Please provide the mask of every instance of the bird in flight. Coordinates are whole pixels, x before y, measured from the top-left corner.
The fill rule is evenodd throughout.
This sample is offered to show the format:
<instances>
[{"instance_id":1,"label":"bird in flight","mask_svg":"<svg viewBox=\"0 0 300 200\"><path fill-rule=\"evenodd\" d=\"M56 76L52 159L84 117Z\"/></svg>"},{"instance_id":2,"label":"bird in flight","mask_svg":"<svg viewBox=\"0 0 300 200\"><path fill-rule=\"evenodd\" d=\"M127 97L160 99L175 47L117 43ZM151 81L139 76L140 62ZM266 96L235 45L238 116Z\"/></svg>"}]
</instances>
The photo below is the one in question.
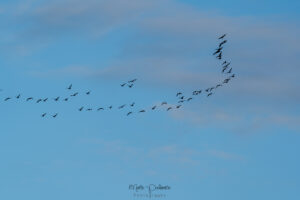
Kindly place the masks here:
<instances>
[{"instance_id":1,"label":"bird in flight","mask_svg":"<svg viewBox=\"0 0 300 200\"><path fill-rule=\"evenodd\" d=\"M132 83L136 81L138 79L135 79L128 81L128 83Z\"/></svg>"},{"instance_id":2,"label":"bird in flight","mask_svg":"<svg viewBox=\"0 0 300 200\"><path fill-rule=\"evenodd\" d=\"M49 98L46 98L42 101L46 102L48 99Z\"/></svg>"},{"instance_id":3,"label":"bird in flight","mask_svg":"<svg viewBox=\"0 0 300 200\"><path fill-rule=\"evenodd\" d=\"M132 88L134 84L131 84L127 86L130 88Z\"/></svg>"},{"instance_id":4,"label":"bird in flight","mask_svg":"<svg viewBox=\"0 0 300 200\"><path fill-rule=\"evenodd\" d=\"M217 87L215 88L221 87L223 85L219 84L215 86Z\"/></svg>"},{"instance_id":5,"label":"bird in flight","mask_svg":"<svg viewBox=\"0 0 300 200\"><path fill-rule=\"evenodd\" d=\"M153 106L152 109L153 110L155 110L157 106Z\"/></svg>"},{"instance_id":6,"label":"bird in flight","mask_svg":"<svg viewBox=\"0 0 300 200\"><path fill-rule=\"evenodd\" d=\"M168 111L172 109L172 107L168 107L167 110Z\"/></svg>"},{"instance_id":7,"label":"bird in flight","mask_svg":"<svg viewBox=\"0 0 300 200\"><path fill-rule=\"evenodd\" d=\"M226 73L230 74L232 72L232 68L230 68L230 70Z\"/></svg>"},{"instance_id":8,"label":"bird in flight","mask_svg":"<svg viewBox=\"0 0 300 200\"><path fill-rule=\"evenodd\" d=\"M186 100L181 100L179 101L178 102L178 103L182 103Z\"/></svg>"},{"instance_id":9,"label":"bird in flight","mask_svg":"<svg viewBox=\"0 0 300 200\"><path fill-rule=\"evenodd\" d=\"M120 106L117 108L121 109L125 107L127 105L125 104Z\"/></svg>"},{"instance_id":10,"label":"bird in flight","mask_svg":"<svg viewBox=\"0 0 300 200\"><path fill-rule=\"evenodd\" d=\"M219 49L215 49L217 50L212 54L215 55L222 52L220 51L224 48L222 47L217 48Z\"/></svg>"},{"instance_id":11,"label":"bird in flight","mask_svg":"<svg viewBox=\"0 0 300 200\"><path fill-rule=\"evenodd\" d=\"M126 84L126 83L124 83L120 85L122 86L120 87L124 87Z\"/></svg>"},{"instance_id":12,"label":"bird in flight","mask_svg":"<svg viewBox=\"0 0 300 200\"><path fill-rule=\"evenodd\" d=\"M231 77L234 78L235 76L235 74L232 74Z\"/></svg>"},{"instance_id":13,"label":"bird in flight","mask_svg":"<svg viewBox=\"0 0 300 200\"><path fill-rule=\"evenodd\" d=\"M223 39L226 35L227 34L224 34L217 39Z\"/></svg>"},{"instance_id":14,"label":"bird in flight","mask_svg":"<svg viewBox=\"0 0 300 200\"><path fill-rule=\"evenodd\" d=\"M58 114L58 113L57 113L52 116L54 118L56 118Z\"/></svg>"},{"instance_id":15,"label":"bird in flight","mask_svg":"<svg viewBox=\"0 0 300 200\"><path fill-rule=\"evenodd\" d=\"M72 88L72 84L66 89L71 90Z\"/></svg>"},{"instance_id":16,"label":"bird in flight","mask_svg":"<svg viewBox=\"0 0 300 200\"><path fill-rule=\"evenodd\" d=\"M176 108L178 109L183 105L177 105Z\"/></svg>"},{"instance_id":17,"label":"bird in flight","mask_svg":"<svg viewBox=\"0 0 300 200\"><path fill-rule=\"evenodd\" d=\"M68 98L65 98L64 101L68 101Z\"/></svg>"},{"instance_id":18,"label":"bird in flight","mask_svg":"<svg viewBox=\"0 0 300 200\"><path fill-rule=\"evenodd\" d=\"M141 110L139 111L140 113L147 112L145 110Z\"/></svg>"},{"instance_id":19,"label":"bird in flight","mask_svg":"<svg viewBox=\"0 0 300 200\"><path fill-rule=\"evenodd\" d=\"M58 98L54 98L55 101L58 101L60 97L56 97Z\"/></svg>"},{"instance_id":20,"label":"bird in flight","mask_svg":"<svg viewBox=\"0 0 300 200\"><path fill-rule=\"evenodd\" d=\"M105 109L101 107L96 110L98 111L103 110Z\"/></svg>"},{"instance_id":21,"label":"bird in flight","mask_svg":"<svg viewBox=\"0 0 300 200\"><path fill-rule=\"evenodd\" d=\"M41 117L45 117L47 113L43 113L41 116Z\"/></svg>"},{"instance_id":22,"label":"bird in flight","mask_svg":"<svg viewBox=\"0 0 300 200\"><path fill-rule=\"evenodd\" d=\"M113 106L110 106L107 108L112 109Z\"/></svg>"},{"instance_id":23,"label":"bird in flight","mask_svg":"<svg viewBox=\"0 0 300 200\"><path fill-rule=\"evenodd\" d=\"M132 112L128 112L127 115L128 117L131 113L132 115Z\"/></svg>"},{"instance_id":24,"label":"bird in flight","mask_svg":"<svg viewBox=\"0 0 300 200\"><path fill-rule=\"evenodd\" d=\"M161 105L167 105L167 102L162 102Z\"/></svg>"},{"instance_id":25,"label":"bird in flight","mask_svg":"<svg viewBox=\"0 0 300 200\"><path fill-rule=\"evenodd\" d=\"M176 95L177 98L179 96L183 94L180 92L179 91Z\"/></svg>"},{"instance_id":26,"label":"bird in flight","mask_svg":"<svg viewBox=\"0 0 300 200\"><path fill-rule=\"evenodd\" d=\"M74 97L78 95L78 92L75 93L69 96L73 96Z\"/></svg>"},{"instance_id":27,"label":"bird in flight","mask_svg":"<svg viewBox=\"0 0 300 200\"><path fill-rule=\"evenodd\" d=\"M30 97L25 100L27 101L33 100L33 97Z\"/></svg>"},{"instance_id":28,"label":"bird in flight","mask_svg":"<svg viewBox=\"0 0 300 200\"><path fill-rule=\"evenodd\" d=\"M212 95L214 93L210 93L206 96L208 97Z\"/></svg>"},{"instance_id":29,"label":"bird in flight","mask_svg":"<svg viewBox=\"0 0 300 200\"><path fill-rule=\"evenodd\" d=\"M35 102L38 103L42 101L42 99L39 99Z\"/></svg>"},{"instance_id":30,"label":"bird in flight","mask_svg":"<svg viewBox=\"0 0 300 200\"><path fill-rule=\"evenodd\" d=\"M186 100L188 101L192 100L192 97L191 97Z\"/></svg>"},{"instance_id":31,"label":"bird in flight","mask_svg":"<svg viewBox=\"0 0 300 200\"><path fill-rule=\"evenodd\" d=\"M11 99L12 98L8 97L3 100L6 101L7 101Z\"/></svg>"},{"instance_id":32,"label":"bird in flight","mask_svg":"<svg viewBox=\"0 0 300 200\"><path fill-rule=\"evenodd\" d=\"M226 43L228 41L226 40L222 41L219 45L219 47L220 47Z\"/></svg>"},{"instance_id":33,"label":"bird in flight","mask_svg":"<svg viewBox=\"0 0 300 200\"><path fill-rule=\"evenodd\" d=\"M88 108L88 109L85 110L87 111L92 111L92 108Z\"/></svg>"},{"instance_id":34,"label":"bird in flight","mask_svg":"<svg viewBox=\"0 0 300 200\"><path fill-rule=\"evenodd\" d=\"M222 53L221 51L217 57L220 61L222 58Z\"/></svg>"},{"instance_id":35,"label":"bird in flight","mask_svg":"<svg viewBox=\"0 0 300 200\"><path fill-rule=\"evenodd\" d=\"M82 107L77 110L82 111L84 107Z\"/></svg>"},{"instance_id":36,"label":"bird in flight","mask_svg":"<svg viewBox=\"0 0 300 200\"><path fill-rule=\"evenodd\" d=\"M89 92L86 92L86 95L90 95L91 91L87 91Z\"/></svg>"},{"instance_id":37,"label":"bird in flight","mask_svg":"<svg viewBox=\"0 0 300 200\"><path fill-rule=\"evenodd\" d=\"M133 107L135 104L135 102L134 102L129 106Z\"/></svg>"},{"instance_id":38,"label":"bird in flight","mask_svg":"<svg viewBox=\"0 0 300 200\"><path fill-rule=\"evenodd\" d=\"M21 95L20 94L15 97L18 99L19 99Z\"/></svg>"}]
</instances>

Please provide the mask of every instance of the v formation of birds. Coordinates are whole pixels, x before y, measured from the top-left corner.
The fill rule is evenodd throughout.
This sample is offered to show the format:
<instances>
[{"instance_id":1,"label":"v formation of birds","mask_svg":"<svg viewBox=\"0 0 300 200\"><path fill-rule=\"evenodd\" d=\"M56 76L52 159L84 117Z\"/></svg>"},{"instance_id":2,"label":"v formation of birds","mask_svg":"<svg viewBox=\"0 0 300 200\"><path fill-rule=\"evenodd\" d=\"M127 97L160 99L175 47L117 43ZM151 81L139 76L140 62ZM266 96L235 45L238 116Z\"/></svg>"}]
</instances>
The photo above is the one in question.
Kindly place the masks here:
<instances>
[{"instance_id":1,"label":"v formation of birds","mask_svg":"<svg viewBox=\"0 0 300 200\"><path fill-rule=\"evenodd\" d=\"M232 70L233 70L231 66L231 62L224 60L222 55L224 46L227 42L226 38L226 34L221 35L218 39L220 42L217 48L213 54L222 63L221 66L222 66L221 73L227 76L221 83L216 84L211 87L204 89L199 89L195 90L190 94L186 95L179 91L175 94L178 100L176 105L170 105L164 101L156 105L154 105L148 109L142 109L133 111L134 105L135 107L135 102L128 104L123 104L115 107L118 109L122 109L127 106L132 110L125 114L129 116L135 113L144 113L147 111L155 110L160 107L164 108L167 112L173 109L178 109L182 107L184 103L190 102L192 100L197 96L202 94L208 97L214 94L217 88L229 83L229 81L235 77L235 75ZM35 101L35 103L41 103L46 102L52 100L56 102L63 101L67 102L71 98L75 98L80 92L72 92L69 97L62 98L58 96L52 99L50 98L39 98L37 99L33 97L25 97L24 100L28 102L31 101ZM111 105L107 107L100 107L94 108L81 106L78 108L78 112L89 111L100 111L105 109L110 110L116 106ZM134 88L133 87L138 79L136 78L120 84L121 88L122 87ZM40 115L43 119L47 116L54 118L58 117L59 113L49 113L45 112ZM18 94L14 97L8 97L4 98L4 101L9 101L14 98L18 100L22 99L22 94ZM74 86L71 84L65 89L72 91ZM86 91L83 95L90 95L92 91ZM0 90L2 93L2 88Z\"/></svg>"}]
</instances>

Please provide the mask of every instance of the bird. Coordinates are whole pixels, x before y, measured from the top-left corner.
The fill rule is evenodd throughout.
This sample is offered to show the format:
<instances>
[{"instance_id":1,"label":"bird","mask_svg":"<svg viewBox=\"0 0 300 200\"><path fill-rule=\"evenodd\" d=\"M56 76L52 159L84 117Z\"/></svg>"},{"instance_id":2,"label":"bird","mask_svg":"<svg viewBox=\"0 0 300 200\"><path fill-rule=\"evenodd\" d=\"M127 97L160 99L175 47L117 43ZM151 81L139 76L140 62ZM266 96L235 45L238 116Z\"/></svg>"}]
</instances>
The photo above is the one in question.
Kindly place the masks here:
<instances>
[{"instance_id":1,"label":"bird","mask_svg":"<svg viewBox=\"0 0 300 200\"><path fill-rule=\"evenodd\" d=\"M223 39L226 35L227 34L224 34L217 39Z\"/></svg>"},{"instance_id":2,"label":"bird","mask_svg":"<svg viewBox=\"0 0 300 200\"><path fill-rule=\"evenodd\" d=\"M48 99L49 98L46 98L42 101L46 102Z\"/></svg>"},{"instance_id":3,"label":"bird","mask_svg":"<svg viewBox=\"0 0 300 200\"><path fill-rule=\"evenodd\" d=\"M110 106L107 108L112 109L113 106Z\"/></svg>"},{"instance_id":4,"label":"bird","mask_svg":"<svg viewBox=\"0 0 300 200\"><path fill-rule=\"evenodd\" d=\"M210 93L206 96L208 97L212 95L214 93Z\"/></svg>"},{"instance_id":5,"label":"bird","mask_svg":"<svg viewBox=\"0 0 300 200\"><path fill-rule=\"evenodd\" d=\"M41 117L45 117L47 113L43 113L41 116Z\"/></svg>"},{"instance_id":6,"label":"bird","mask_svg":"<svg viewBox=\"0 0 300 200\"><path fill-rule=\"evenodd\" d=\"M235 76L235 74L232 74L231 77L234 78Z\"/></svg>"},{"instance_id":7,"label":"bird","mask_svg":"<svg viewBox=\"0 0 300 200\"><path fill-rule=\"evenodd\" d=\"M88 109L85 110L87 111L92 111L92 108L88 108Z\"/></svg>"},{"instance_id":8,"label":"bird","mask_svg":"<svg viewBox=\"0 0 300 200\"><path fill-rule=\"evenodd\" d=\"M75 97L76 95L77 97L78 93L77 91L76 93L69 95Z\"/></svg>"},{"instance_id":9,"label":"bird","mask_svg":"<svg viewBox=\"0 0 300 200\"><path fill-rule=\"evenodd\" d=\"M117 108L121 109L125 107L127 105L125 104L120 106Z\"/></svg>"},{"instance_id":10,"label":"bird","mask_svg":"<svg viewBox=\"0 0 300 200\"><path fill-rule=\"evenodd\" d=\"M58 101L60 97L57 97L53 99L56 101Z\"/></svg>"},{"instance_id":11,"label":"bird","mask_svg":"<svg viewBox=\"0 0 300 200\"><path fill-rule=\"evenodd\" d=\"M7 101L11 99L12 98L8 97L3 100L6 101Z\"/></svg>"},{"instance_id":12,"label":"bird","mask_svg":"<svg viewBox=\"0 0 300 200\"><path fill-rule=\"evenodd\" d=\"M101 107L96 110L98 111L103 110L105 109Z\"/></svg>"},{"instance_id":13,"label":"bird","mask_svg":"<svg viewBox=\"0 0 300 200\"><path fill-rule=\"evenodd\" d=\"M128 117L131 113L132 115L132 112L128 112L127 115Z\"/></svg>"},{"instance_id":14,"label":"bird","mask_svg":"<svg viewBox=\"0 0 300 200\"><path fill-rule=\"evenodd\" d=\"M177 92L176 97L182 95L182 93L181 92Z\"/></svg>"},{"instance_id":15,"label":"bird","mask_svg":"<svg viewBox=\"0 0 300 200\"><path fill-rule=\"evenodd\" d=\"M86 95L90 95L91 91L87 91L89 92L86 92Z\"/></svg>"},{"instance_id":16,"label":"bird","mask_svg":"<svg viewBox=\"0 0 300 200\"><path fill-rule=\"evenodd\" d=\"M72 84L70 84L70 86L66 89L71 90L72 88Z\"/></svg>"},{"instance_id":17,"label":"bird","mask_svg":"<svg viewBox=\"0 0 300 200\"><path fill-rule=\"evenodd\" d=\"M124 87L126 84L126 83L124 83L120 85L122 86L120 87Z\"/></svg>"},{"instance_id":18,"label":"bird","mask_svg":"<svg viewBox=\"0 0 300 200\"><path fill-rule=\"evenodd\" d=\"M136 81L138 79L135 79L128 81L128 83L132 83Z\"/></svg>"},{"instance_id":19,"label":"bird","mask_svg":"<svg viewBox=\"0 0 300 200\"><path fill-rule=\"evenodd\" d=\"M131 84L127 86L130 88L132 88L134 84Z\"/></svg>"},{"instance_id":20,"label":"bird","mask_svg":"<svg viewBox=\"0 0 300 200\"><path fill-rule=\"evenodd\" d=\"M68 101L68 98L65 98L64 101Z\"/></svg>"},{"instance_id":21,"label":"bird","mask_svg":"<svg viewBox=\"0 0 300 200\"><path fill-rule=\"evenodd\" d=\"M58 113L57 113L52 116L54 118L56 118L58 114Z\"/></svg>"},{"instance_id":22,"label":"bird","mask_svg":"<svg viewBox=\"0 0 300 200\"><path fill-rule=\"evenodd\" d=\"M222 65L227 64L227 61L224 61L222 64Z\"/></svg>"},{"instance_id":23,"label":"bird","mask_svg":"<svg viewBox=\"0 0 300 200\"><path fill-rule=\"evenodd\" d=\"M221 87L223 85L219 84L215 86L217 87L215 88Z\"/></svg>"},{"instance_id":24,"label":"bird","mask_svg":"<svg viewBox=\"0 0 300 200\"><path fill-rule=\"evenodd\" d=\"M152 109L153 110L155 110L157 106L153 106Z\"/></svg>"},{"instance_id":25,"label":"bird","mask_svg":"<svg viewBox=\"0 0 300 200\"><path fill-rule=\"evenodd\" d=\"M217 57L220 61L222 58L222 53L221 51Z\"/></svg>"},{"instance_id":26,"label":"bird","mask_svg":"<svg viewBox=\"0 0 300 200\"><path fill-rule=\"evenodd\" d=\"M161 105L167 105L167 102L162 102Z\"/></svg>"},{"instance_id":27,"label":"bird","mask_svg":"<svg viewBox=\"0 0 300 200\"><path fill-rule=\"evenodd\" d=\"M172 107L168 107L167 110L168 111L172 109Z\"/></svg>"},{"instance_id":28,"label":"bird","mask_svg":"<svg viewBox=\"0 0 300 200\"><path fill-rule=\"evenodd\" d=\"M84 107L82 107L77 110L82 111Z\"/></svg>"},{"instance_id":29,"label":"bird","mask_svg":"<svg viewBox=\"0 0 300 200\"><path fill-rule=\"evenodd\" d=\"M228 78L224 80L223 83L228 83L230 79Z\"/></svg>"},{"instance_id":30,"label":"bird","mask_svg":"<svg viewBox=\"0 0 300 200\"><path fill-rule=\"evenodd\" d=\"M142 113L143 112L147 112L145 110L141 110L138 112Z\"/></svg>"},{"instance_id":31,"label":"bird","mask_svg":"<svg viewBox=\"0 0 300 200\"><path fill-rule=\"evenodd\" d=\"M209 92L210 88L208 88L204 91Z\"/></svg>"},{"instance_id":32,"label":"bird","mask_svg":"<svg viewBox=\"0 0 300 200\"><path fill-rule=\"evenodd\" d=\"M228 41L226 40L222 41L219 45L219 47L220 47L226 43Z\"/></svg>"},{"instance_id":33,"label":"bird","mask_svg":"<svg viewBox=\"0 0 300 200\"><path fill-rule=\"evenodd\" d=\"M192 100L192 97L191 97L186 100L188 101Z\"/></svg>"},{"instance_id":34,"label":"bird","mask_svg":"<svg viewBox=\"0 0 300 200\"><path fill-rule=\"evenodd\" d=\"M220 47L217 49L216 50L213 54L214 55L218 54L219 53L220 53L223 48L224 47Z\"/></svg>"},{"instance_id":35,"label":"bird","mask_svg":"<svg viewBox=\"0 0 300 200\"><path fill-rule=\"evenodd\" d=\"M42 101L42 99L38 99L36 103L38 103Z\"/></svg>"},{"instance_id":36,"label":"bird","mask_svg":"<svg viewBox=\"0 0 300 200\"><path fill-rule=\"evenodd\" d=\"M19 94L15 97L18 99L19 99L21 95Z\"/></svg>"},{"instance_id":37,"label":"bird","mask_svg":"<svg viewBox=\"0 0 300 200\"><path fill-rule=\"evenodd\" d=\"M232 72L232 68L230 68L230 70L226 73L230 74Z\"/></svg>"},{"instance_id":38,"label":"bird","mask_svg":"<svg viewBox=\"0 0 300 200\"><path fill-rule=\"evenodd\" d=\"M135 102L134 102L129 106L133 107L135 104Z\"/></svg>"},{"instance_id":39,"label":"bird","mask_svg":"<svg viewBox=\"0 0 300 200\"><path fill-rule=\"evenodd\" d=\"M26 99L26 101L33 100L33 97L30 97Z\"/></svg>"},{"instance_id":40,"label":"bird","mask_svg":"<svg viewBox=\"0 0 300 200\"><path fill-rule=\"evenodd\" d=\"M181 96L180 99L183 100L184 98L184 96Z\"/></svg>"},{"instance_id":41,"label":"bird","mask_svg":"<svg viewBox=\"0 0 300 200\"><path fill-rule=\"evenodd\" d=\"M186 100L181 100L179 101L178 102L178 103L182 103Z\"/></svg>"},{"instance_id":42,"label":"bird","mask_svg":"<svg viewBox=\"0 0 300 200\"><path fill-rule=\"evenodd\" d=\"M176 108L178 109L183 105L177 105Z\"/></svg>"}]
</instances>

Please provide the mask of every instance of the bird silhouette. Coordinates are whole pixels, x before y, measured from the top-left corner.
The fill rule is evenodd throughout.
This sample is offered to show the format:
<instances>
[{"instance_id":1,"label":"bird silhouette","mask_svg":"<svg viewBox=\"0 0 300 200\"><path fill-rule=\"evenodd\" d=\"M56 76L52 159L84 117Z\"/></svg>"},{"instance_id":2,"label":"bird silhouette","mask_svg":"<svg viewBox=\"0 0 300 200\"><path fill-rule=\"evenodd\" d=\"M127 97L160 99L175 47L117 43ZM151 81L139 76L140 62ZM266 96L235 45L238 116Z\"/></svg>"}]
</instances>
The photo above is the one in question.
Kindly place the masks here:
<instances>
[{"instance_id":1,"label":"bird silhouette","mask_svg":"<svg viewBox=\"0 0 300 200\"><path fill-rule=\"evenodd\" d=\"M58 113L57 113L52 116L54 118L56 118L58 114Z\"/></svg>"},{"instance_id":2,"label":"bird silhouette","mask_svg":"<svg viewBox=\"0 0 300 200\"><path fill-rule=\"evenodd\" d=\"M88 108L88 109L85 110L87 111L92 111L92 108Z\"/></svg>"},{"instance_id":3,"label":"bird silhouette","mask_svg":"<svg viewBox=\"0 0 300 200\"><path fill-rule=\"evenodd\" d=\"M11 99L12 98L8 97L3 100L6 101L7 101Z\"/></svg>"},{"instance_id":4,"label":"bird silhouette","mask_svg":"<svg viewBox=\"0 0 300 200\"><path fill-rule=\"evenodd\" d=\"M222 58L222 53L221 51L217 57L220 61Z\"/></svg>"},{"instance_id":5,"label":"bird silhouette","mask_svg":"<svg viewBox=\"0 0 300 200\"><path fill-rule=\"evenodd\" d=\"M224 34L217 39L223 39L226 35L227 34Z\"/></svg>"},{"instance_id":6,"label":"bird silhouette","mask_svg":"<svg viewBox=\"0 0 300 200\"><path fill-rule=\"evenodd\" d=\"M113 106L110 106L107 108L112 109Z\"/></svg>"},{"instance_id":7,"label":"bird silhouette","mask_svg":"<svg viewBox=\"0 0 300 200\"><path fill-rule=\"evenodd\" d=\"M178 102L178 103L182 103L186 100L181 100L179 101Z\"/></svg>"},{"instance_id":8,"label":"bird silhouette","mask_svg":"<svg viewBox=\"0 0 300 200\"><path fill-rule=\"evenodd\" d=\"M33 97L30 97L25 100L27 101L33 100Z\"/></svg>"},{"instance_id":9,"label":"bird silhouette","mask_svg":"<svg viewBox=\"0 0 300 200\"><path fill-rule=\"evenodd\" d=\"M45 117L47 113L43 113L41 116L41 117Z\"/></svg>"},{"instance_id":10,"label":"bird silhouette","mask_svg":"<svg viewBox=\"0 0 300 200\"><path fill-rule=\"evenodd\" d=\"M105 109L101 107L96 110L98 111L103 110Z\"/></svg>"},{"instance_id":11,"label":"bird silhouette","mask_svg":"<svg viewBox=\"0 0 300 200\"><path fill-rule=\"evenodd\" d=\"M77 110L82 111L84 107L82 107Z\"/></svg>"},{"instance_id":12,"label":"bird silhouette","mask_svg":"<svg viewBox=\"0 0 300 200\"><path fill-rule=\"evenodd\" d=\"M72 88L72 84L70 84L70 86L66 89L71 90Z\"/></svg>"},{"instance_id":13,"label":"bird silhouette","mask_svg":"<svg viewBox=\"0 0 300 200\"><path fill-rule=\"evenodd\" d=\"M222 64L222 65L227 64L227 61L224 61Z\"/></svg>"},{"instance_id":14,"label":"bird silhouette","mask_svg":"<svg viewBox=\"0 0 300 200\"><path fill-rule=\"evenodd\" d=\"M189 101L193 99L192 97L191 97L186 100Z\"/></svg>"},{"instance_id":15,"label":"bird silhouette","mask_svg":"<svg viewBox=\"0 0 300 200\"><path fill-rule=\"evenodd\" d=\"M65 98L64 101L68 101L68 98Z\"/></svg>"},{"instance_id":16,"label":"bird silhouette","mask_svg":"<svg viewBox=\"0 0 300 200\"><path fill-rule=\"evenodd\" d=\"M230 74L232 72L232 68L230 68L230 70L226 73Z\"/></svg>"},{"instance_id":17,"label":"bird silhouette","mask_svg":"<svg viewBox=\"0 0 300 200\"><path fill-rule=\"evenodd\" d=\"M39 99L35 102L38 103L42 101L42 99Z\"/></svg>"},{"instance_id":18,"label":"bird silhouette","mask_svg":"<svg viewBox=\"0 0 300 200\"><path fill-rule=\"evenodd\" d=\"M183 105L177 105L176 108L178 109Z\"/></svg>"},{"instance_id":19,"label":"bird silhouette","mask_svg":"<svg viewBox=\"0 0 300 200\"><path fill-rule=\"evenodd\" d=\"M234 78L235 76L235 74L232 74L231 77Z\"/></svg>"},{"instance_id":20,"label":"bird silhouette","mask_svg":"<svg viewBox=\"0 0 300 200\"><path fill-rule=\"evenodd\" d=\"M223 85L219 84L215 86L217 87L215 88L221 87Z\"/></svg>"},{"instance_id":21,"label":"bird silhouette","mask_svg":"<svg viewBox=\"0 0 300 200\"><path fill-rule=\"evenodd\" d=\"M182 95L181 91L180 93L179 91L176 95L176 97Z\"/></svg>"},{"instance_id":22,"label":"bird silhouette","mask_svg":"<svg viewBox=\"0 0 300 200\"><path fill-rule=\"evenodd\" d=\"M228 83L230 79L228 78L224 80L223 83Z\"/></svg>"},{"instance_id":23,"label":"bird silhouette","mask_svg":"<svg viewBox=\"0 0 300 200\"><path fill-rule=\"evenodd\" d=\"M210 93L206 96L208 97L212 95L214 93Z\"/></svg>"},{"instance_id":24,"label":"bird silhouette","mask_svg":"<svg viewBox=\"0 0 300 200\"><path fill-rule=\"evenodd\" d=\"M181 96L180 99L183 100L184 98L184 96Z\"/></svg>"},{"instance_id":25,"label":"bird silhouette","mask_svg":"<svg viewBox=\"0 0 300 200\"><path fill-rule=\"evenodd\" d=\"M167 102L162 102L161 105L167 105Z\"/></svg>"},{"instance_id":26,"label":"bird silhouette","mask_svg":"<svg viewBox=\"0 0 300 200\"><path fill-rule=\"evenodd\" d=\"M135 104L135 102L134 102L129 106L133 107Z\"/></svg>"},{"instance_id":27,"label":"bird silhouette","mask_svg":"<svg viewBox=\"0 0 300 200\"><path fill-rule=\"evenodd\" d=\"M135 79L128 81L128 83L132 83L136 81L138 79Z\"/></svg>"},{"instance_id":28,"label":"bird silhouette","mask_svg":"<svg viewBox=\"0 0 300 200\"><path fill-rule=\"evenodd\" d=\"M226 43L228 41L226 40L222 41L219 45L219 47L220 47Z\"/></svg>"},{"instance_id":29,"label":"bird silhouette","mask_svg":"<svg viewBox=\"0 0 300 200\"><path fill-rule=\"evenodd\" d=\"M153 106L152 109L153 110L155 110L157 106Z\"/></svg>"},{"instance_id":30,"label":"bird silhouette","mask_svg":"<svg viewBox=\"0 0 300 200\"><path fill-rule=\"evenodd\" d=\"M21 95L20 94L15 97L18 99L19 99Z\"/></svg>"},{"instance_id":31,"label":"bird silhouette","mask_svg":"<svg viewBox=\"0 0 300 200\"><path fill-rule=\"evenodd\" d=\"M90 95L91 91L87 91L89 92L86 92L86 95Z\"/></svg>"},{"instance_id":32,"label":"bird silhouette","mask_svg":"<svg viewBox=\"0 0 300 200\"><path fill-rule=\"evenodd\" d=\"M53 99L56 101L58 101L60 97L57 97Z\"/></svg>"},{"instance_id":33,"label":"bird silhouette","mask_svg":"<svg viewBox=\"0 0 300 200\"><path fill-rule=\"evenodd\" d=\"M75 97L76 95L77 97L78 93L77 91L76 93L69 95Z\"/></svg>"},{"instance_id":34,"label":"bird silhouette","mask_svg":"<svg viewBox=\"0 0 300 200\"><path fill-rule=\"evenodd\" d=\"M46 98L42 101L46 102L48 99L49 98Z\"/></svg>"},{"instance_id":35,"label":"bird silhouette","mask_svg":"<svg viewBox=\"0 0 300 200\"><path fill-rule=\"evenodd\" d=\"M141 110L139 111L140 113L147 112L145 110Z\"/></svg>"},{"instance_id":36,"label":"bird silhouette","mask_svg":"<svg viewBox=\"0 0 300 200\"><path fill-rule=\"evenodd\" d=\"M127 105L125 104L120 106L117 108L121 109L125 107Z\"/></svg>"},{"instance_id":37,"label":"bird silhouette","mask_svg":"<svg viewBox=\"0 0 300 200\"><path fill-rule=\"evenodd\" d=\"M134 84L131 84L127 86L130 88L132 88Z\"/></svg>"},{"instance_id":38,"label":"bird silhouette","mask_svg":"<svg viewBox=\"0 0 300 200\"><path fill-rule=\"evenodd\" d=\"M128 112L127 115L128 117L131 113L132 115L132 112Z\"/></svg>"},{"instance_id":39,"label":"bird silhouette","mask_svg":"<svg viewBox=\"0 0 300 200\"><path fill-rule=\"evenodd\" d=\"M168 107L167 110L168 111L172 109L172 107Z\"/></svg>"},{"instance_id":40,"label":"bird silhouette","mask_svg":"<svg viewBox=\"0 0 300 200\"><path fill-rule=\"evenodd\" d=\"M120 87L124 87L126 84L126 83L124 83L120 85L122 86Z\"/></svg>"},{"instance_id":41,"label":"bird silhouette","mask_svg":"<svg viewBox=\"0 0 300 200\"><path fill-rule=\"evenodd\" d=\"M215 49L217 50L212 54L215 55L222 52L220 51L224 48L222 47L217 48L219 49Z\"/></svg>"}]
</instances>

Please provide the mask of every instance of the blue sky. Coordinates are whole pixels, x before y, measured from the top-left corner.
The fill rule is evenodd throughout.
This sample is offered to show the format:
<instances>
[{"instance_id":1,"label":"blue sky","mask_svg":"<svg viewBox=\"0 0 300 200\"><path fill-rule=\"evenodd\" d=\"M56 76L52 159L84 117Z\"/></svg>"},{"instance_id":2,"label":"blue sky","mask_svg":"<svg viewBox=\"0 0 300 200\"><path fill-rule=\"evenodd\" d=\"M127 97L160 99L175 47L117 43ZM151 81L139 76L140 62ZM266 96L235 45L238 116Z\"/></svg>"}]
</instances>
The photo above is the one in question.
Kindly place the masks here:
<instances>
[{"instance_id":1,"label":"blue sky","mask_svg":"<svg viewBox=\"0 0 300 200\"><path fill-rule=\"evenodd\" d=\"M243 199L299 199L300 174L298 170L300 166L298 155L300 143L299 70L300 43L299 34L299 1L239 0L220 1L170 0L116 0L102 1L90 0L84 1L74 0L4 1L0 2L0 105L0 158L0 199L14 200L21 199L37 200L42 199L134 199L132 191L128 190L128 184L160 184L172 186L165 199L205 199L209 200L226 199L234 200ZM230 60L236 77L226 87L222 87L211 97L200 96L178 110L166 112L164 107L150 113L149 108L163 101L176 104L176 92L181 91L187 94L196 89L204 89L219 82L225 78L220 72L220 63L211 55L218 43L217 36L228 33L224 54L225 59ZM78 108L118 106L136 102L135 110L148 109L146 113L126 117L127 107L123 110L112 109L99 112L78 112ZM65 88L72 83L72 92L79 91L79 96L67 102L53 102L56 96L66 97L72 94ZM51 102L40 104L24 101L30 95L36 99L49 97ZM121 88L119 84L134 78L139 78L133 88ZM41 118L43 111L50 114L59 113L55 120L51 117ZM22 99L17 101L14 97L20 92ZM12 101L4 102L5 97L13 97ZM90 96L84 95L88 90L92 91Z\"/></svg>"}]
</instances>

